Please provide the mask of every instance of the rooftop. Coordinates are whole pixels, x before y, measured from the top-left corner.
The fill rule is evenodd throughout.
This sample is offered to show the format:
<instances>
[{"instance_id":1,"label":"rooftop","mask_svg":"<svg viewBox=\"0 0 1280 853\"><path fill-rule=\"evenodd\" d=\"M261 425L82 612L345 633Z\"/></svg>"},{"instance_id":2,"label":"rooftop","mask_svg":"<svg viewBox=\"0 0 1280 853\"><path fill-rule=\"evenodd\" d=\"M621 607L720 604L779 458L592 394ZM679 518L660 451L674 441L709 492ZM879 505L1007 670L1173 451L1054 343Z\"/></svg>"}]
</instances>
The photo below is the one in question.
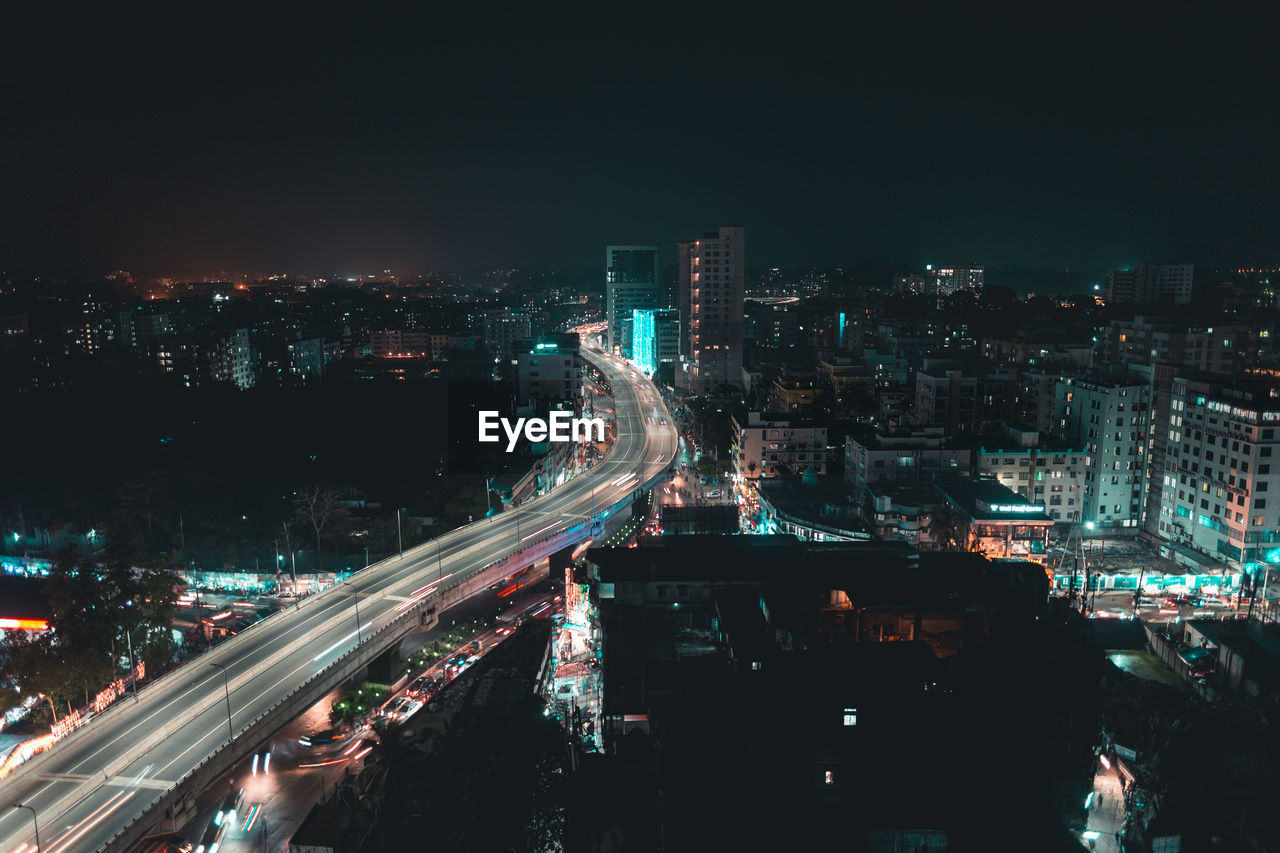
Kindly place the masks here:
<instances>
[{"instance_id":1,"label":"rooftop","mask_svg":"<svg viewBox=\"0 0 1280 853\"><path fill-rule=\"evenodd\" d=\"M1036 524L1052 524L1053 520L1047 515L1043 507L1031 502L994 480L984 479L968 480L949 479L936 482L935 487L957 505L974 521L1017 521Z\"/></svg>"}]
</instances>

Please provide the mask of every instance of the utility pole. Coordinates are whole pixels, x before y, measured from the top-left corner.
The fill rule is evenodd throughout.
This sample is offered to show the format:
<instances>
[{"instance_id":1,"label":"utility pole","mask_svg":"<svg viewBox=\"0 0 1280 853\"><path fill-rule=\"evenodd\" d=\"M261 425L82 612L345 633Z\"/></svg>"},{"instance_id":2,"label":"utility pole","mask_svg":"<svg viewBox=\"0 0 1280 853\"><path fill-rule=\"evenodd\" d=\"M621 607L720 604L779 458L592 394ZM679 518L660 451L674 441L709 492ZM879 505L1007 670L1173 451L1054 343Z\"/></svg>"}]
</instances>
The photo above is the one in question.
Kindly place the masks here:
<instances>
[{"instance_id":1,"label":"utility pole","mask_svg":"<svg viewBox=\"0 0 1280 853\"><path fill-rule=\"evenodd\" d=\"M210 666L221 670L224 677L224 687L226 698L227 717L229 736L229 743L234 741L234 733L232 725L231 707L229 693L229 684L227 667L222 664L210 662Z\"/></svg>"},{"instance_id":2,"label":"utility pole","mask_svg":"<svg viewBox=\"0 0 1280 853\"><path fill-rule=\"evenodd\" d=\"M296 575L296 555L291 546L291 540L289 528L287 522L282 522L286 539L286 546L290 553L292 584L292 590L295 600L295 607L297 607L299 600Z\"/></svg>"},{"instance_id":3,"label":"utility pole","mask_svg":"<svg viewBox=\"0 0 1280 853\"><path fill-rule=\"evenodd\" d=\"M132 685L132 690L135 700L137 699L137 677L136 664L132 647L131 638L131 631L126 628L126 636L132 675L131 681Z\"/></svg>"},{"instance_id":4,"label":"utility pole","mask_svg":"<svg viewBox=\"0 0 1280 853\"><path fill-rule=\"evenodd\" d=\"M362 628L358 605L360 592L352 586L355 605L355 613L357 625L357 645L362 644Z\"/></svg>"}]
</instances>

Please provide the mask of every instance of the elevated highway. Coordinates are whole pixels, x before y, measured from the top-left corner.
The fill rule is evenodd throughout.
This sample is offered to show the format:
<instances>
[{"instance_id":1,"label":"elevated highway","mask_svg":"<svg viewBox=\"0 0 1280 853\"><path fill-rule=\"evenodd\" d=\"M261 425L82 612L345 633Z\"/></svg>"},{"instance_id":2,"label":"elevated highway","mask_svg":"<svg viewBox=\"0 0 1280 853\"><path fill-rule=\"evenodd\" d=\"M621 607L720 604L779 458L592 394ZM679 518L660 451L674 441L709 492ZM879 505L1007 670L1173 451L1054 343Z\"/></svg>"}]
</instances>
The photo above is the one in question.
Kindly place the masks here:
<instances>
[{"instance_id":1,"label":"elevated highway","mask_svg":"<svg viewBox=\"0 0 1280 853\"><path fill-rule=\"evenodd\" d=\"M615 399L617 438L607 456L587 473L511 511L465 526L360 572L356 576L273 616L149 685L135 698L125 698L0 783L0 853L37 853L31 810L12 808L19 803L36 811L42 853L125 849L180 797L213 779L307 705L356 672L441 607L482 589L551 549L596 535L601 517L664 474L677 452L677 438L656 388L628 365L598 350L584 350L584 355L608 377Z\"/></svg>"}]
</instances>

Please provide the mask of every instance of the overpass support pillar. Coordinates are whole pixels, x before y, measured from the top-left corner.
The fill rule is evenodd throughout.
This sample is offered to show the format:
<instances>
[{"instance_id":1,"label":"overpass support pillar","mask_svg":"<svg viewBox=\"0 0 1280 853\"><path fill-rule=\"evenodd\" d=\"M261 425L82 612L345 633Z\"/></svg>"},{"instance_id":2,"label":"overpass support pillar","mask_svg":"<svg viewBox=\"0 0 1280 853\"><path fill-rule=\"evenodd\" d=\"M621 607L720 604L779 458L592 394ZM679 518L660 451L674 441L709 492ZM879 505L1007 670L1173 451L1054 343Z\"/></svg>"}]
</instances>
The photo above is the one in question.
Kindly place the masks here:
<instances>
[{"instance_id":1,"label":"overpass support pillar","mask_svg":"<svg viewBox=\"0 0 1280 853\"><path fill-rule=\"evenodd\" d=\"M552 580L561 579L565 569L569 566L572 561L572 552L576 549L577 545L570 545L559 550L550 555L549 560L549 575Z\"/></svg>"},{"instance_id":2,"label":"overpass support pillar","mask_svg":"<svg viewBox=\"0 0 1280 853\"><path fill-rule=\"evenodd\" d=\"M376 683L389 684L395 683L401 677L401 666L403 659L401 653L401 641L397 641L372 661L368 667L368 680Z\"/></svg>"}]
</instances>

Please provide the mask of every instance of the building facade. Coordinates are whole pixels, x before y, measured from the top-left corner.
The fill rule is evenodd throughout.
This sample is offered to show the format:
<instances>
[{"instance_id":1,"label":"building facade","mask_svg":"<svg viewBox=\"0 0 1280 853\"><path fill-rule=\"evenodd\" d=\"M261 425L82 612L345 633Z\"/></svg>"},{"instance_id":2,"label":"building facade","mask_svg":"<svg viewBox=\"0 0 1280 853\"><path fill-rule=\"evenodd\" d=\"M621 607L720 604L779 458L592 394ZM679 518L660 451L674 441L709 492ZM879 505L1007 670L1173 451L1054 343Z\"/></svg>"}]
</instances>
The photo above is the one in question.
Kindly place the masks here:
<instances>
[{"instance_id":1,"label":"building facade","mask_svg":"<svg viewBox=\"0 0 1280 853\"><path fill-rule=\"evenodd\" d=\"M536 399L544 403L573 403L582 395L582 362L576 340L569 340L574 336L559 336L564 339L531 341L517 354L516 361L517 386L520 404L525 405Z\"/></svg>"},{"instance_id":2,"label":"building facade","mask_svg":"<svg viewBox=\"0 0 1280 853\"><path fill-rule=\"evenodd\" d=\"M1128 374L1114 377L1098 376L1083 378L1067 377L1060 379L1057 386L1056 427L1059 437L1073 446L1083 446L1088 453L1082 521L1100 528L1140 528L1144 514L1151 401L1151 384L1140 377Z\"/></svg>"},{"instance_id":3,"label":"building facade","mask_svg":"<svg viewBox=\"0 0 1280 853\"><path fill-rule=\"evenodd\" d=\"M810 470L823 475L827 469L827 427L791 419L785 416L750 411L744 424L735 417L732 422L733 436L732 456L736 475L740 481L779 476L779 466L784 466L793 474Z\"/></svg>"},{"instance_id":4,"label":"building facade","mask_svg":"<svg viewBox=\"0 0 1280 853\"><path fill-rule=\"evenodd\" d=\"M1194 273L1194 264L1166 264L1140 263L1131 269L1115 270L1109 273L1106 294L1107 301L1135 304L1153 303L1172 304L1187 304L1191 302Z\"/></svg>"},{"instance_id":5,"label":"building facade","mask_svg":"<svg viewBox=\"0 0 1280 853\"><path fill-rule=\"evenodd\" d=\"M626 358L633 358L631 325L634 310L651 310L659 307L660 287L658 254L660 248L650 245L609 245L606 250L606 342L608 351Z\"/></svg>"},{"instance_id":6,"label":"building facade","mask_svg":"<svg viewBox=\"0 0 1280 853\"><path fill-rule=\"evenodd\" d=\"M1009 429L1010 441L1000 448L980 447L975 454L975 466L978 476L998 482L1029 502L1040 505L1055 522L1068 524L1081 521L1085 503L1089 454L1084 447L1040 446L1041 434L1032 430Z\"/></svg>"},{"instance_id":7,"label":"building facade","mask_svg":"<svg viewBox=\"0 0 1280 853\"><path fill-rule=\"evenodd\" d=\"M965 474L970 470L972 454L968 448L955 447L942 427L936 427L891 431L864 431L847 436L845 444L845 479L860 496L870 483L886 482L903 485L927 483L938 476Z\"/></svg>"},{"instance_id":8,"label":"building facade","mask_svg":"<svg viewBox=\"0 0 1280 853\"><path fill-rule=\"evenodd\" d=\"M745 229L740 226L728 226L707 234L702 239L679 243L679 279L682 370L677 372L679 382L694 392L705 393L723 386L742 387L744 328L745 260Z\"/></svg>"},{"instance_id":9,"label":"building facade","mask_svg":"<svg viewBox=\"0 0 1280 853\"><path fill-rule=\"evenodd\" d=\"M1237 570L1252 562L1262 562L1280 543L1280 383L1236 380L1200 374L1193 377L1179 376L1172 380L1169 422L1163 438L1165 449L1159 531L1162 539Z\"/></svg>"}]
</instances>

